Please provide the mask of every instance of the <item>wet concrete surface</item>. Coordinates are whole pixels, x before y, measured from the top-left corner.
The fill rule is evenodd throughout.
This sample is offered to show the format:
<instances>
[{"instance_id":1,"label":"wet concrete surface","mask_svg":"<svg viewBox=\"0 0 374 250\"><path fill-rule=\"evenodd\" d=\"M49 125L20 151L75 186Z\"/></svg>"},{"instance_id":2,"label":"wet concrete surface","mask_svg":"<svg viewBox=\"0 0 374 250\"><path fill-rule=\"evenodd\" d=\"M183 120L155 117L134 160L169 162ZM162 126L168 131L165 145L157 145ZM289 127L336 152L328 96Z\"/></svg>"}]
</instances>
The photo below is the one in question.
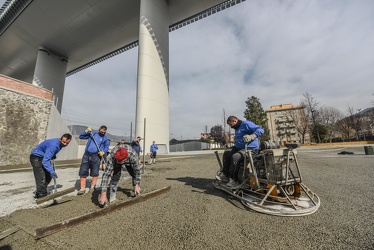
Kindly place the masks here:
<instances>
[{"instance_id":1,"label":"wet concrete surface","mask_svg":"<svg viewBox=\"0 0 374 250\"><path fill-rule=\"evenodd\" d=\"M148 200L83 223L38 240L33 237L36 229L99 210L97 202L98 191L80 196L73 195L61 198L56 205L44 208L34 206L17 210L0 217L0 232L15 226L23 228L0 241L1 249L125 249L374 249L374 225L373 221L374 203L373 195L374 163L374 155L365 155L363 146L347 147L311 147L298 149L298 157L305 184L321 198L321 205L318 211L310 215L299 217L279 217L255 212L242 205L239 200L213 187L212 182L219 167L214 153L178 156L172 155L160 157L156 165L146 165L141 185L143 194L171 185L171 191ZM0 186L3 200L10 196L8 207L17 196L25 192L28 196L32 187L32 171L1 173ZM70 167L57 168L61 185L66 187L77 184L79 166L72 162ZM119 202L133 199L131 185L126 176L121 181L117 196ZM13 183L17 180L30 180L25 188L21 182ZM339 155L340 151L351 151L353 155Z\"/></svg>"}]
</instances>

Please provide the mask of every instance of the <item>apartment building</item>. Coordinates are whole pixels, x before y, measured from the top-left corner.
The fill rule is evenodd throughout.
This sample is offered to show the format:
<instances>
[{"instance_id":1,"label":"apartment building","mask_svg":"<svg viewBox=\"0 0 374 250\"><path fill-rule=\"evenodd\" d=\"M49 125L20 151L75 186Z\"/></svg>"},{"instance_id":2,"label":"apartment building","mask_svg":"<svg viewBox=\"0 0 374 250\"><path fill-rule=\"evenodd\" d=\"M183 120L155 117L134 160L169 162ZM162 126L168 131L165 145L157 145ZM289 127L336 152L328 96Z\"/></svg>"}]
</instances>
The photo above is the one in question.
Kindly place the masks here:
<instances>
[{"instance_id":1,"label":"apartment building","mask_svg":"<svg viewBox=\"0 0 374 250\"><path fill-rule=\"evenodd\" d=\"M290 104L282 104L278 105L274 105L265 111L268 121L268 126L270 133L270 139L273 141L278 142L281 146L288 142L295 142L302 143L302 135L297 131L294 119L299 119L299 110L302 110L306 107L302 106L297 106ZM309 142L309 135L306 135L305 142Z\"/></svg>"}]
</instances>

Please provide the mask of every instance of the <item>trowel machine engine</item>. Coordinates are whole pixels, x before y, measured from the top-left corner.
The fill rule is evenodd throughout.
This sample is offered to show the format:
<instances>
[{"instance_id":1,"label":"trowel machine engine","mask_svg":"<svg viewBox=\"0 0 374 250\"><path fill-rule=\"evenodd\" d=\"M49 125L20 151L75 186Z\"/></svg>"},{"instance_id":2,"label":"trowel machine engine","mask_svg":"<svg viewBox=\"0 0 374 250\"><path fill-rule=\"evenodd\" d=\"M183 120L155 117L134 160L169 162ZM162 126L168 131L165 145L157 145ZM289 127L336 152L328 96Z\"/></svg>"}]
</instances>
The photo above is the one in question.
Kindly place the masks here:
<instances>
[{"instance_id":1,"label":"trowel machine engine","mask_svg":"<svg viewBox=\"0 0 374 250\"><path fill-rule=\"evenodd\" d=\"M278 144L272 141L261 142L259 153L255 153L250 150L245 149L244 160L238 163L240 167L238 177L240 185L234 187L230 187L218 180L214 180L213 184L216 188L226 192L241 200L244 205L255 211L268 214L280 216L301 216L311 214L317 210L320 205L320 198L304 184L297 159L297 149L300 145L296 143L287 143L285 148L280 148ZM220 168L218 175L222 172L222 164L217 151L215 152Z\"/></svg>"}]
</instances>

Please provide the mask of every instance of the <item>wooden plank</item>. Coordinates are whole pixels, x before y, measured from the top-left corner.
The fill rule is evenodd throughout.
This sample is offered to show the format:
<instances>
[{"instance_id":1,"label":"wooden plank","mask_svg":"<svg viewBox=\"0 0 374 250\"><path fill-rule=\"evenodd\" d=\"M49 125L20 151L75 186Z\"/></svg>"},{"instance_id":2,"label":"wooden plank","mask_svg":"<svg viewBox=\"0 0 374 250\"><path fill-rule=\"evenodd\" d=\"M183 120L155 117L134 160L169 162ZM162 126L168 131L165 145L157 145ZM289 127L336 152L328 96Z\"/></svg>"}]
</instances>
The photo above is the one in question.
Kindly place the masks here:
<instances>
[{"instance_id":1,"label":"wooden plank","mask_svg":"<svg viewBox=\"0 0 374 250\"><path fill-rule=\"evenodd\" d=\"M167 192L172 188L169 186L162 188L137 197L114 205L109 206L100 210L93 212L77 217L66 220L62 222L58 223L45 227L36 229L35 234L35 239L39 239L49 235L79 224L92 219L102 216L122 208L133 205L146 200L154 197L163 193Z\"/></svg>"},{"instance_id":2,"label":"wooden plank","mask_svg":"<svg viewBox=\"0 0 374 250\"><path fill-rule=\"evenodd\" d=\"M13 226L13 227L4 231L0 233L0 240L1 240L6 237L20 230L21 229L17 226Z\"/></svg>"},{"instance_id":3,"label":"wooden plank","mask_svg":"<svg viewBox=\"0 0 374 250\"><path fill-rule=\"evenodd\" d=\"M60 191L48 196L46 196L42 198L37 199L36 202L38 205L45 202L62 196L75 191L75 187L70 187L72 188L69 188L65 190Z\"/></svg>"}]
</instances>

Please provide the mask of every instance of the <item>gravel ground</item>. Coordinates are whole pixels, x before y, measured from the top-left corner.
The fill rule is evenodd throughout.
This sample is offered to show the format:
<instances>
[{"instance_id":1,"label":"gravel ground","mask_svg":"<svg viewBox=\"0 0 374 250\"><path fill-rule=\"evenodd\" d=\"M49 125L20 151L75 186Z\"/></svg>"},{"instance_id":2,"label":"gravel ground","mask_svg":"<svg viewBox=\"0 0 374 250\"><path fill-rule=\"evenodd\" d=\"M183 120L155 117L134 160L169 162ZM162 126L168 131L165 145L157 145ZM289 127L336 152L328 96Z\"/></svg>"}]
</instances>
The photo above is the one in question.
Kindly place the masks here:
<instances>
[{"instance_id":1,"label":"gravel ground","mask_svg":"<svg viewBox=\"0 0 374 250\"><path fill-rule=\"evenodd\" d=\"M321 198L321 205L318 211L311 215L299 217L278 217L254 212L246 208L239 200L213 187L212 182L219 165L214 154L179 156L181 157L160 156L157 164L146 167L145 173L142 177L142 194L171 185L170 191L150 199L86 222L37 240L33 237L35 229L43 227L98 210L97 201L98 192L81 196L67 196L58 201L58 205L42 208L35 207L18 210L0 218L0 232L18 224L22 229L0 241L0 249L170 249L326 249L374 249L374 226L373 219L374 205L372 180L374 179L374 156L365 156L363 146L343 149L356 153L352 155L337 155L342 149L332 148L299 148L299 161L305 184ZM118 195L120 201L132 199L131 186L127 178L122 178Z\"/></svg>"}]
</instances>

